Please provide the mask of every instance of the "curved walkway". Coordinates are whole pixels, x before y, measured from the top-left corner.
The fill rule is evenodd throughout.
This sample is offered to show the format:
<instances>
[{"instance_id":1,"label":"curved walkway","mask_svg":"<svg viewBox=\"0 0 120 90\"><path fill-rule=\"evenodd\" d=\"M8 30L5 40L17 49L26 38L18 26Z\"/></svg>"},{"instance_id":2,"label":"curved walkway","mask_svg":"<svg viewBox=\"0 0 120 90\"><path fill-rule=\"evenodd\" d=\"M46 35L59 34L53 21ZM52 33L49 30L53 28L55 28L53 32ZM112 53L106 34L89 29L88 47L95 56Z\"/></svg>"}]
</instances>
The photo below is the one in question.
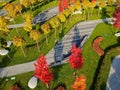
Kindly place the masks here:
<instances>
[{"instance_id":1,"label":"curved walkway","mask_svg":"<svg viewBox=\"0 0 120 90\"><path fill-rule=\"evenodd\" d=\"M111 66L109 74L107 83L106 90L120 90L120 55L115 58L114 59Z\"/></svg>"},{"instance_id":2,"label":"curved walkway","mask_svg":"<svg viewBox=\"0 0 120 90\"><path fill-rule=\"evenodd\" d=\"M62 48L58 47L57 46L58 50L61 50L61 53L62 55L69 51L71 48L72 42L74 42L79 39L81 39L86 35L89 37L97 24L102 22L105 21L101 19L99 20L95 20L91 21L81 22L75 25L76 26L78 30L76 34L75 32L75 28L73 27L63 38L60 42L61 42L62 46ZM0 68L0 78L11 76L27 72L35 70L34 69L34 65L35 61L33 61L31 62L25 63L12 66L9 66L4 68ZM54 58L56 52L54 51L56 51L54 47L52 50L50 50L46 56L47 60L47 63L50 65L55 62L55 58L54 60L55 56ZM84 43L81 42L83 45L87 39L84 41ZM108 22L110 19L107 19Z\"/></svg>"}]
</instances>

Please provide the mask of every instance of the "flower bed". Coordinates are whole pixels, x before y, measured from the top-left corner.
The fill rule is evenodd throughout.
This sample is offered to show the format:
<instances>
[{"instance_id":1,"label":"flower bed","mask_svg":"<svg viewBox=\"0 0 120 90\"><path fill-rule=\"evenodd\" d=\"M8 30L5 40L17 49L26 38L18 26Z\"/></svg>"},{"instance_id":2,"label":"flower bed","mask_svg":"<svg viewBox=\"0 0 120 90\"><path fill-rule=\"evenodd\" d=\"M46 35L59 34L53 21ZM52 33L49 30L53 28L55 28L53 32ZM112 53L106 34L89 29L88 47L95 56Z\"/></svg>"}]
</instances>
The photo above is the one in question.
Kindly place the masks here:
<instances>
[{"instance_id":1,"label":"flower bed","mask_svg":"<svg viewBox=\"0 0 120 90\"><path fill-rule=\"evenodd\" d=\"M94 51L100 56L101 56L105 53L104 52L99 46L101 42L103 39L104 38L100 36L96 38L93 42L93 46L92 46Z\"/></svg>"}]
</instances>

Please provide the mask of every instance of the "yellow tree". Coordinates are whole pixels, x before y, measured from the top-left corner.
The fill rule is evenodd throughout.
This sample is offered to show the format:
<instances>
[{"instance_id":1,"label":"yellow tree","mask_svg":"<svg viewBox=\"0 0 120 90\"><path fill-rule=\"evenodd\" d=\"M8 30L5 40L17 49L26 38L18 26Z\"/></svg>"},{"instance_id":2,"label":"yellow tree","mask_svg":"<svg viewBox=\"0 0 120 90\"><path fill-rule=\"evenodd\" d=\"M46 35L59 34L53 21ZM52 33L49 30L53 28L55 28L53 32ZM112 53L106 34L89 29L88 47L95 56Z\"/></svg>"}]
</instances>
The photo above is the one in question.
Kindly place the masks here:
<instances>
[{"instance_id":1,"label":"yellow tree","mask_svg":"<svg viewBox=\"0 0 120 90\"><path fill-rule=\"evenodd\" d=\"M29 0L20 0L20 4L24 6L26 9L29 5Z\"/></svg>"},{"instance_id":2,"label":"yellow tree","mask_svg":"<svg viewBox=\"0 0 120 90\"><path fill-rule=\"evenodd\" d=\"M30 22L24 22L24 26L23 27L25 31L30 32L32 29L32 23Z\"/></svg>"},{"instance_id":3,"label":"yellow tree","mask_svg":"<svg viewBox=\"0 0 120 90\"><path fill-rule=\"evenodd\" d=\"M61 13L57 15L57 17L60 21L61 22L61 26L60 33L62 29L62 22L63 24L66 20L66 18L64 14L62 13Z\"/></svg>"},{"instance_id":4,"label":"yellow tree","mask_svg":"<svg viewBox=\"0 0 120 90\"><path fill-rule=\"evenodd\" d=\"M30 34L30 38L31 38L36 41L37 46L38 50L38 52L40 52L39 43L38 45L38 40L40 36L40 35L39 31L35 30L31 30Z\"/></svg>"},{"instance_id":5,"label":"yellow tree","mask_svg":"<svg viewBox=\"0 0 120 90\"><path fill-rule=\"evenodd\" d=\"M89 11L90 7L89 9L90 2L89 1L85 1L82 3L83 9L84 7L84 12L86 16L86 20L90 19L89 18Z\"/></svg>"},{"instance_id":6,"label":"yellow tree","mask_svg":"<svg viewBox=\"0 0 120 90\"><path fill-rule=\"evenodd\" d=\"M22 45L23 47L24 41L24 39L23 38L19 36L15 36L14 38L13 36L12 42L13 40L13 45L17 47L20 47L24 56L25 58L26 56L26 55L24 51Z\"/></svg>"},{"instance_id":7,"label":"yellow tree","mask_svg":"<svg viewBox=\"0 0 120 90\"><path fill-rule=\"evenodd\" d=\"M55 18L51 19L49 23L50 23L51 27L55 30L55 40L56 38L56 30L60 25L60 23L58 19L57 18L56 16Z\"/></svg>"},{"instance_id":8,"label":"yellow tree","mask_svg":"<svg viewBox=\"0 0 120 90\"><path fill-rule=\"evenodd\" d=\"M80 1L77 1L74 5L75 9L77 10L81 10L81 6Z\"/></svg>"},{"instance_id":9,"label":"yellow tree","mask_svg":"<svg viewBox=\"0 0 120 90\"><path fill-rule=\"evenodd\" d=\"M46 43L48 46L48 40L47 36L48 38L47 34L48 35L50 31L50 25L47 23L46 23L41 26L41 30L42 30L46 38Z\"/></svg>"},{"instance_id":10,"label":"yellow tree","mask_svg":"<svg viewBox=\"0 0 120 90\"><path fill-rule=\"evenodd\" d=\"M32 22L33 18L32 14L28 13L25 13L24 18L25 18L24 27L23 25L24 30L27 30L25 31L30 32L32 29Z\"/></svg>"},{"instance_id":11,"label":"yellow tree","mask_svg":"<svg viewBox=\"0 0 120 90\"><path fill-rule=\"evenodd\" d=\"M30 3L33 4L38 0L30 0Z\"/></svg>"},{"instance_id":12,"label":"yellow tree","mask_svg":"<svg viewBox=\"0 0 120 90\"><path fill-rule=\"evenodd\" d=\"M99 5L99 10L98 15L99 15L103 7L104 8L106 5L105 1L102 2L100 2Z\"/></svg>"},{"instance_id":13,"label":"yellow tree","mask_svg":"<svg viewBox=\"0 0 120 90\"><path fill-rule=\"evenodd\" d=\"M15 7L16 11L20 13L21 15L22 13L21 14L22 9L22 5L20 4L16 4Z\"/></svg>"},{"instance_id":14,"label":"yellow tree","mask_svg":"<svg viewBox=\"0 0 120 90\"><path fill-rule=\"evenodd\" d=\"M11 18L13 19L14 25L15 23L15 19L17 15L17 9L15 9L15 6L11 3L9 3L4 6L6 7L4 7L7 12L7 15ZM16 27L16 31L18 35L18 31Z\"/></svg>"},{"instance_id":15,"label":"yellow tree","mask_svg":"<svg viewBox=\"0 0 120 90\"><path fill-rule=\"evenodd\" d=\"M62 12L65 16L67 18L70 16L71 12L69 9L67 9Z\"/></svg>"},{"instance_id":16,"label":"yellow tree","mask_svg":"<svg viewBox=\"0 0 120 90\"><path fill-rule=\"evenodd\" d=\"M109 6L113 6L114 2L114 0L108 0L108 4Z\"/></svg>"},{"instance_id":17,"label":"yellow tree","mask_svg":"<svg viewBox=\"0 0 120 90\"><path fill-rule=\"evenodd\" d=\"M8 32L10 32L9 28L8 27L6 19L2 16L0 16L0 30L4 31L6 33L8 33L7 34L10 39L11 39L10 34L9 36Z\"/></svg>"},{"instance_id":18,"label":"yellow tree","mask_svg":"<svg viewBox=\"0 0 120 90\"><path fill-rule=\"evenodd\" d=\"M93 10L96 5L96 2L90 2L89 6L91 11L90 10L90 15L92 15Z\"/></svg>"}]
</instances>

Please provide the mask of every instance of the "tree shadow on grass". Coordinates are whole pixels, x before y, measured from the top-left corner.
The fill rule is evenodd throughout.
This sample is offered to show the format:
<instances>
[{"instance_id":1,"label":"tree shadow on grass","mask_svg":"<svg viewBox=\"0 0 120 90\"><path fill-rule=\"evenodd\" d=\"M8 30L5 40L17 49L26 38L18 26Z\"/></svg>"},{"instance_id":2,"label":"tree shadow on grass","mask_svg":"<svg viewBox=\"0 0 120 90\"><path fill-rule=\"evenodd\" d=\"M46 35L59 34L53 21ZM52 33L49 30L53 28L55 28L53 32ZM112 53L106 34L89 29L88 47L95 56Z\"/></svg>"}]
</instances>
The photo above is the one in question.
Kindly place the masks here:
<instances>
[{"instance_id":1,"label":"tree shadow on grass","mask_svg":"<svg viewBox=\"0 0 120 90\"><path fill-rule=\"evenodd\" d=\"M106 84L104 81L100 86L100 90L105 90Z\"/></svg>"}]
</instances>

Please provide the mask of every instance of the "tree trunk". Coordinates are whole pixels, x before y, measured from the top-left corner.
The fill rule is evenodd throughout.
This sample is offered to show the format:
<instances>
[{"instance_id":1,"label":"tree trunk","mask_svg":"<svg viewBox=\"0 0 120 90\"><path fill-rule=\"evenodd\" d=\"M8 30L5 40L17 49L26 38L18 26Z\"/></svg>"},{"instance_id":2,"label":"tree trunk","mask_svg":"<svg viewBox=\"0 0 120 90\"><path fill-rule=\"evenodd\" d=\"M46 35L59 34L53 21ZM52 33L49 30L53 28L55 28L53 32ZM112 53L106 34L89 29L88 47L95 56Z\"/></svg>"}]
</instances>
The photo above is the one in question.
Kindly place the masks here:
<instances>
[{"instance_id":1,"label":"tree trunk","mask_svg":"<svg viewBox=\"0 0 120 90\"><path fill-rule=\"evenodd\" d=\"M55 41L56 39L56 27L55 29Z\"/></svg>"},{"instance_id":2,"label":"tree trunk","mask_svg":"<svg viewBox=\"0 0 120 90\"><path fill-rule=\"evenodd\" d=\"M36 40L38 51L39 52L40 52L39 43L38 45L38 40Z\"/></svg>"},{"instance_id":3,"label":"tree trunk","mask_svg":"<svg viewBox=\"0 0 120 90\"><path fill-rule=\"evenodd\" d=\"M47 88L47 90L50 90L49 85L50 84L46 84Z\"/></svg>"},{"instance_id":4,"label":"tree trunk","mask_svg":"<svg viewBox=\"0 0 120 90\"><path fill-rule=\"evenodd\" d=\"M75 68L74 71L73 75L76 76L77 76L77 72Z\"/></svg>"},{"instance_id":5,"label":"tree trunk","mask_svg":"<svg viewBox=\"0 0 120 90\"><path fill-rule=\"evenodd\" d=\"M48 39L47 35L45 35L46 39L46 43L48 46Z\"/></svg>"}]
</instances>

